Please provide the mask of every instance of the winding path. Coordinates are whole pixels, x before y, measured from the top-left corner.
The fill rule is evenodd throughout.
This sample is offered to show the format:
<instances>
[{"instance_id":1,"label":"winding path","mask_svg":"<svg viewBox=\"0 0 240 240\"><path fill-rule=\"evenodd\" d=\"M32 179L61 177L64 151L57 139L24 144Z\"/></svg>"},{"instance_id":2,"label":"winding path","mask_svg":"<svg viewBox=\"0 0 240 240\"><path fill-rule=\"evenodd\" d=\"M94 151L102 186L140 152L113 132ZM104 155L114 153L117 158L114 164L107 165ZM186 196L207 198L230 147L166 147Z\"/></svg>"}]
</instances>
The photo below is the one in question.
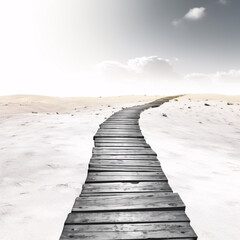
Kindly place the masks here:
<instances>
[{"instance_id":1,"label":"winding path","mask_svg":"<svg viewBox=\"0 0 240 240\"><path fill-rule=\"evenodd\" d=\"M89 164L88 175L80 195L75 201L72 212L68 215L60 240L79 239L105 240L116 239L129 240L138 239L153 239L192 240L198 238L189 223L190 221L185 212L185 206L178 194L173 192L163 171L157 158L156 154L146 142L141 132L138 121L140 117L140 113L145 110L152 107L157 107L175 97L166 97L147 104L132 107L124 109L114 114L101 124L99 129L94 137L95 146L93 149L93 154Z\"/></svg>"}]
</instances>

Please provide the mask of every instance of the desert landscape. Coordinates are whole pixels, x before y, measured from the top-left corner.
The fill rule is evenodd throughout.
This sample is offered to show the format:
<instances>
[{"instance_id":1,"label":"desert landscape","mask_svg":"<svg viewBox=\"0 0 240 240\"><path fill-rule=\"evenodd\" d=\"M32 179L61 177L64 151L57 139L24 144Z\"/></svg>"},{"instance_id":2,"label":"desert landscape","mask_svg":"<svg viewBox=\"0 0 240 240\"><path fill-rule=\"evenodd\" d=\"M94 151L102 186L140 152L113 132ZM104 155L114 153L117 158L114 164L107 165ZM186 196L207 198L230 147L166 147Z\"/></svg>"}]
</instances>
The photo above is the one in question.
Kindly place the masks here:
<instances>
[{"instance_id":1,"label":"desert landscape","mask_svg":"<svg viewBox=\"0 0 240 240\"><path fill-rule=\"evenodd\" d=\"M1 197L0 206L1 238L5 240L18 239L31 240L59 239L66 216L71 209L74 201L81 191L81 187L85 180L89 161L92 153L93 142L92 138L101 123L113 113L125 107L143 104L161 98L161 96L129 96L85 98L62 98L27 95L10 96L0 97L0 126L1 130L0 141L0 193ZM150 109L142 113L140 120L140 125L146 140L157 154L164 170L174 191L178 192L187 206L186 211L191 220L191 224L200 239L230 239L237 240L240 233L238 226L240 211L240 195L238 190L240 186L240 165L239 161L240 153L239 135L240 129L240 96L230 96L207 94L194 95L190 94L174 99L157 108Z\"/></svg>"},{"instance_id":2,"label":"desert landscape","mask_svg":"<svg viewBox=\"0 0 240 240\"><path fill-rule=\"evenodd\" d=\"M0 240L67 240L72 239L95 240L178 239L191 240L240 240L240 231L240 67L240 30L240 1L234 0L171 0L113 0L43 0L39 1L25 0L0 0L0 83Z\"/></svg>"}]
</instances>

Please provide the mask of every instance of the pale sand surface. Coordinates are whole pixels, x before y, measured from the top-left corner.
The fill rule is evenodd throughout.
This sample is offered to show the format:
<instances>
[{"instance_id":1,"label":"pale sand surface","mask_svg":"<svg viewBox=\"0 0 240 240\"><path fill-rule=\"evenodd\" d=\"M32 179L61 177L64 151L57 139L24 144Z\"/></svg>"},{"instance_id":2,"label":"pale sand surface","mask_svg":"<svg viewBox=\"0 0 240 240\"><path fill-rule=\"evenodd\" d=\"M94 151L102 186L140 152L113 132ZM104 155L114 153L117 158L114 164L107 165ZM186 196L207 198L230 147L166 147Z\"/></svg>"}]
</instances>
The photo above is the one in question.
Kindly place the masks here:
<instances>
[{"instance_id":1,"label":"pale sand surface","mask_svg":"<svg viewBox=\"0 0 240 240\"><path fill-rule=\"evenodd\" d=\"M90 159L93 145L93 136L102 122L114 112L124 107L140 104L155 100L161 96L133 96L98 98L61 98L17 95L19 96L0 97L0 203L0 240L55 240L59 239L67 214L71 211L75 198L81 193L81 187L85 180L87 172L88 163Z\"/></svg>"},{"instance_id":2,"label":"pale sand surface","mask_svg":"<svg viewBox=\"0 0 240 240\"><path fill-rule=\"evenodd\" d=\"M0 226L0 235L2 240L57 240L60 236L65 218L71 210L75 198L80 192L85 179L93 145L93 136L104 119L123 107L135 105L154 100L161 96L131 96L104 98L59 98L35 96L12 96L10 97L0 97ZM239 239L240 205L240 134L240 97L212 95L190 95L183 97L177 101L172 101L160 107L148 110L142 114L140 122L144 135L158 155L164 170L174 191L179 193L187 206L187 213L200 239L205 240L229 239L234 240ZM161 113L166 113L168 117L163 117ZM228 101L235 105L227 105ZM212 106L204 106L205 102Z\"/></svg>"},{"instance_id":3,"label":"pale sand surface","mask_svg":"<svg viewBox=\"0 0 240 240\"><path fill-rule=\"evenodd\" d=\"M156 152L164 170L174 191L178 192L186 205L186 212L191 220L191 224L199 237L200 240L224 240L228 239L235 240L240 240L240 229L239 225L240 221L240 96L202 95L187 95L175 101L173 100L165 104L158 108L154 108L144 112L141 116L140 121L140 126L147 141ZM163 113L167 114L167 117L162 116ZM211 105L205 107L205 103ZM226 103L232 103L235 105L229 105Z\"/></svg>"}]
</instances>

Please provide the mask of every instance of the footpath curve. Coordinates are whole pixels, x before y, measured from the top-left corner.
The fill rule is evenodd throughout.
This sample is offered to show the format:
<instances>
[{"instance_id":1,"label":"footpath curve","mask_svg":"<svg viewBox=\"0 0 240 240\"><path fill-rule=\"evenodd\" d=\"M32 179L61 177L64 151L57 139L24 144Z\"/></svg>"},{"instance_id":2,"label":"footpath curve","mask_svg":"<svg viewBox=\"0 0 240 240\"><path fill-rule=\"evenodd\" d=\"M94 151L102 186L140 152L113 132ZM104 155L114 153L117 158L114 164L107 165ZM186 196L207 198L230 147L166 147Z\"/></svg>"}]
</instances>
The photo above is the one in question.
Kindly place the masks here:
<instances>
[{"instance_id":1,"label":"footpath curve","mask_svg":"<svg viewBox=\"0 0 240 240\"><path fill-rule=\"evenodd\" d=\"M148 239L152 239L193 240L198 238L190 225L190 221L185 212L185 206L178 194L173 192L162 169L156 154L146 142L141 132L138 122L142 111L153 107L157 107L166 102L176 97L170 97L162 98L147 104L127 108L115 113L102 123L94 138L94 144L93 153L89 164L88 175L79 197L76 198L72 211L67 217L60 240L79 239L90 240L108 240L119 239L123 240Z\"/></svg>"}]
</instances>

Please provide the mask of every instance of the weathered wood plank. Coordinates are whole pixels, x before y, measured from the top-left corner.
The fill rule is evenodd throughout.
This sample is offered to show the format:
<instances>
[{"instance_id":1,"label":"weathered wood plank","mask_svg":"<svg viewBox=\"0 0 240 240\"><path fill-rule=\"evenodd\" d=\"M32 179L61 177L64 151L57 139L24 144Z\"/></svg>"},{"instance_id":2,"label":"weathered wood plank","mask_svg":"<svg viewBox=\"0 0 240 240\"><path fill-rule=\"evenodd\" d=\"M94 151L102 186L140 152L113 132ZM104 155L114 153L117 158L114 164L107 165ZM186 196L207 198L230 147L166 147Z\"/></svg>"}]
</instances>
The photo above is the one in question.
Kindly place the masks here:
<instances>
[{"instance_id":1,"label":"weathered wood plank","mask_svg":"<svg viewBox=\"0 0 240 240\"><path fill-rule=\"evenodd\" d=\"M163 191L167 192L172 191L168 183L166 182L139 182L135 183L94 183L84 184L82 188L83 189L82 193L86 193L115 192L148 192Z\"/></svg>"},{"instance_id":2,"label":"weathered wood plank","mask_svg":"<svg viewBox=\"0 0 240 240\"><path fill-rule=\"evenodd\" d=\"M122 193L118 193L110 195L99 194L99 195L94 194L87 196L80 194L79 198L80 198L86 201L88 200L92 201L92 200L96 201L100 200L101 201L110 199L112 201L116 203L119 199L140 199L141 197L146 198L156 198L154 199L165 197L172 196L177 193L169 192L133 192L127 193L129 192L124 192Z\"/></svg>"},{"instance_id":3,"label":"weathered wood plank","mask_svg":"<svg viewBox=\"0 0 240 240\"><path fill-rule=\"evenodd\" d=\"M137 123L137 125L139 120L137 119L117 119L119 118L112 119L111 117L109 118L104 122L102 123L107 123L111 122L122 123L126 122L127 123Z\"/></svg>"},{"instance_id":4,"label":"weathered wood plank","mask_svg":"<svg viewBox=\"0 0 240 240\"><path fill-rule=\"evenodd\" d=\"M100 160L92 159L89 164L92 165L101 165L108 166L106 165L120 166L124 165L135 166L143 166L147 167L156 166L160 166L160 162L157 160L150 161L140 160L130 160L132 161L126 160Z\"/></svg>"},{"instance_id":5,"label":"weathered wood plank","mask_svg":"<svg viewBox=\"0 0 240 240\"><path fill-rule=\"evenodd\" d=\"M130 143L132 142L128 143L114 143L116 142L110 143L101 143L95 142L95 146L98 147L105 147L105 149L107 149L111 147L119 147L117 148L123 147L121 148L128 147L126 148L131 147L135 147L150 148L150 145L145 143Z\"/></svg>"},{"instance_id":6,"label":"weathered wood plank","mask_svg":"<svg viewBox=\"0 0 240 240\"><path fill-rule=\"evenodd\" d=\"M124 133L128 132L135 133L141 133L141 130L139 129L130 129L132 128L126 129L120 128L116 129L104 128L99 128L97 132L98 133Z\"/></svg>"},{"instance_id":7,"label":"weathered wood plank","mask_svg":"<svg viewBox=\"0 0 240 240\"><path fill-rule=\"evenodd\" d=\"M146 194L150 194L156 196L167 196L171 191L166 192L164 191L155 191L153 192L108 192L90 193L83 193L83 192L79 195L82 197L99 197L99 198L107 196L111 197L126 196L136 196L140 197L141 196L145 196Z\"/></svg>"},{"instance_id":8,"label":"weathered wood plank","mask_svg":"<svg viewBox=\"0 0 240 240\"><path fill-rule=\"evenodd\" d=\"M92 159L99 159L106 160L110 159L110 160L114 159L119 160L157 160L157 157L152 155L123 155L117 154L119 155L96 155L92 156L91 160Z\"/></svg>"},{"instance_id":9,"label":"weathered wood plank","mask_svg":"<svg viewBox=\"0 0 240 240\"><path fill-rule=\"evenodd\" d=\"M107 125L109 126L111 125L116 126L120 125L119 126L121 125L130 126L140 127L139 126L138 122L134 122L122 121L115 121L111 120L113 121L108 121L101 124L100 123L100 127Z\"/></svg>"},{"instance_id":10,"label":"weathered wood plank","mask_svg":"<svg viewBox=\"0 0 240 240\"><path fill-rule=\"evenodd\" d=\"M121 150L119 151L128 150L149 150L147 151L151 150L150 146L147 146L147 144L140 146L124 146L119 143L118 144L119 146L109 146L99 147L95 146L94 148L97 150ZM115 145L116 145L116 143L114 143Z\"/></svg>"},{"instance_id":11,"label":"weathered wood plank","mask_svg":"<svg viewBox=\"0 0 240 240\"><path fill-rule=\"evenodd\" d=\"M124 124L124 125L127 124L137 124L138 126L138 121L140 120L136 119L115 119L117 118L113 119L109 118L111 119L107 119L104 123L103 121L103 124L107 123L108 124L113 123L121 125Z\"/></svg>"},{"instance_id":12,"label":"weathered wood plank","mask_svg":"<svg viewBox=\"0 0 240 240\"><path fill-rule=\"evenodd\" d=\"M151 149L134 149L136 150L128 149L122 149L118 150L112 149L105 149L93 148L93 155L148 155L157 156L157 154Z\"/></svg>"},{"instance_id":13,"label":"weathered wood plank","mask_svg":"<svg viewBox=\"0 0 240 240\"><path fill-rule=\"evenodd\" d=\"M149 182L167 181L167 179L164 173L162 173L162 175L155 176L149 175L135 175L137 176L129 175L116 176L112 175L108 176L107 175L103 176L93 176L89 174L86 180L86 183L94 183L113 182ZM97 172L90 172L93 173L99 173ZM114 173L116 173L115 171Z\"/></svg>"},{"instance_id":14,"label":"weathered wood plank","mask_svg":"<svg viewBox=\"0 0 240 240\"><path fill-rule=\"evenodd\" d=\"M127 166L129 165L116 166L110 165L112 166L106 165L91 165L90 163L89 168L89 172L114 172L118 171L121 172L125 172L129 171L130 172L134 171L149 172L157 172L161 170L161 167L159 166Z\"/></svg>"},{"instance_id":15,"label":"weathered wood plank","mask_svg":"<svg viewBox=\"0 0 240 240\"><path fill-rule=\"evenodd\" d=\"M185 222L177 222L173 223L152 223L150 224L146 223L124 224L101 224L79 225L65 225L64 229L60 240L73 238L82 239L89 239L108 240L119 239L123 240L126 239L130 240L143 239L178 239L198 239L195 233L192 229L189 223Z\"/></svg>"},{"instance_id":16,"label":"weathered wood plank","mask_svg":"<svg viewBox=\"0 0 240 240\"><path fill-rule=\"evenodd\" d=\"M138 120L139 118L139 116L131 115L133 116L123 115L118 115L114 116L109 117L108 121L109 120Z\"/></svg>"},{"instance_id":17,"label":"weathered wood plank","mask_svg":"<svg viewBox=\"0 0 240 240\"><path fill-rule=\"evenodd\" d=\"M145 139L143 138L131 138L125 137L127 138L99 138L95 139L95 143L100 143L101 141L101 143L105 142L106 143L108 142L115 143L113 142L118 143L146 143Z\"/></svg>"},{"instance_id":18,"label":"weathered wood plank","mask_svg":"<svg viewBox=\"0 0 240 240\"><path fill-rule=\"evenodd\" d=\"M119 125L107 124L103 124L105 125L100 125L100 128L103 129L124 129L128 130L129 129L133 129L140 130L140 127L137 125Z\"/></svg>"},{"instance_id":19,"label":"weathered wood plank","mask_svg":"<svg viewBox=\"0 0 240 240\"><path fill-rule=\"evenodd\" d=\"M107 224L112 223L110 224L116 223L120 224L133 223L150 223L173 222L189 222L189 219L183 210L177 211L164 211L157 210L153 211L128 211L106 212L74 212L69 214L66 221L66 224Z\"/></svg>"},{"instance_id":20,"label":"weathered wood plank","mask_svg":"<svg viewBox=\"0 0 240 240\"><path fill-rule=\"evenodd\" d=\"M140 114L138 110L138 113L137 111L133 112L128 112L120 111L118 112L117 112L110 116L107 120L108 121L110 119L115 119L113 118L121 119L123 118L127 120L132 120L139 119L140 117L141 112Z\"/></svg>"},{"instance_id":21,"label":"weathered wood plank","mask_svg":"<svg viewBox=\"0 0 240 240\"><path fill-rule=\"evenodd\" d=\"M75 202L72 211L75 212L79 212L84 211L82 212L90 211L94 212L99 211L118 211L141 210L155 210L153 209L162 210L184 210L185 206L178 194L172 193L167 196L159 196L157 197L149 195L143 196L128 196L110 197L108 196L100 198L98 197L94 198L84 197L78 197Z\"/></svg>"},{"instance_id":22,"label":"weathered wood plank","mask_svg":"<svg viewBox=\"0 0 240 240\"><path fill-rule=\"evenodd\" d=\"M145 197L149 196L150 197L155 197L155 198L164 196L168 196L172 194L174 192L169 191L169 192L158 191L156 192L123 192L119 193L115 192L108 194L110 193L106 193L90 194L80 194L79 198L80 197L83 198L94 199L98 198L99 199L106 198L106 197L111 199L116 198L117 200L120 196L120 198L131 197L135 197L140 198L141 196Z\"/></svg>"},{"instance_id":23,"label":"weathered wood plank","mask_svg":"<svg viewBox=\"0 0 240 240\"><path fill-rule=\"evenodd\" d=\"M130 132L126 133L96 133L94 137L94 139L99 138L119 138L123 137L124 138L128 137L135 138L143 138L143 135L140 133L133 133Z\"/></svg>"},{"instance_id":24,"label":"weathered wood plank","mask_svg":"<svg viewBox=\"0 0 240 240\"><path fill-rule=\"evenodd\" d=\"M130 172L89 172L86 181L86 183L95 182L117 182L122 181L120 182L129 181L135 182L142 181L167 181L167 179L165 175L162 171L154 172L132 172L128 171Z\"/></svg>"},{"instance_id":25,"label":"weathered wood plank","mask_svg":"<svg viewBox=\"0 0 240 240\"><path fill-rule=\"evenodd\" d=\"M155 172L142 172L138 171L136 172L97 172L99 173L95 172L89 172L88 175L91 176L151 176L153 177L162 175L163 171Z\"/></svg>"}]
</instances>

